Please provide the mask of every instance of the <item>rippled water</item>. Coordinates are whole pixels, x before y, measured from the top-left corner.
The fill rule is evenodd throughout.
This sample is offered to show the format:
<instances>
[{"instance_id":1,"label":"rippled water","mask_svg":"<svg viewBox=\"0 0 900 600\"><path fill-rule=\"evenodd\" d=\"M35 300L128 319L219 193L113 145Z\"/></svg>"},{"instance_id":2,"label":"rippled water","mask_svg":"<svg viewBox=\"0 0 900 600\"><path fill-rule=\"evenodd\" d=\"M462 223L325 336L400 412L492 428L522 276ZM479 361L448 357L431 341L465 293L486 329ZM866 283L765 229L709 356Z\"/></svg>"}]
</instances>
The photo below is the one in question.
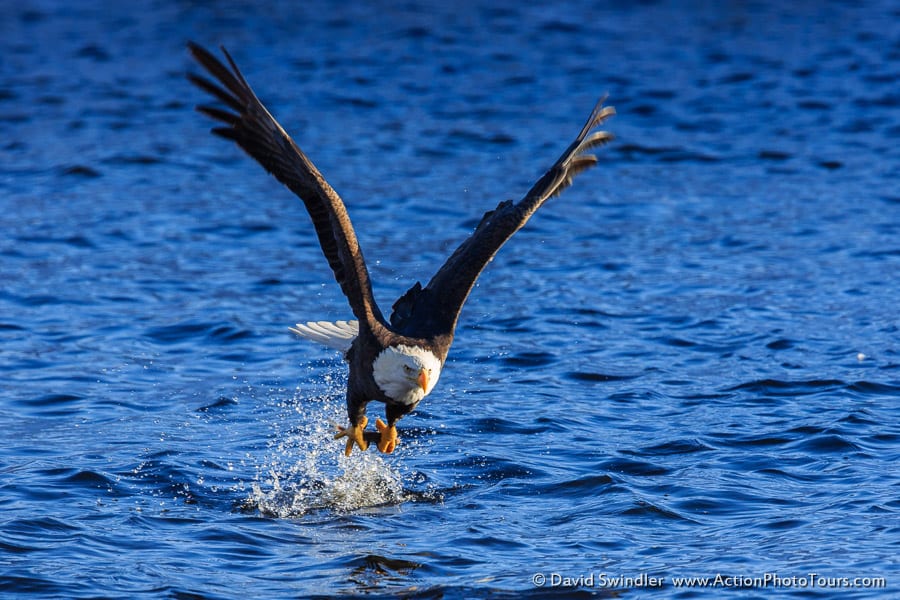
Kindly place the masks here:
<instances>
[{"instance_id":1,"label":"rippled water","mask_svg":"<svg viewBox=\"0 0 900 600\"><path fill-rule=\"evenodd\" d=\"M605 7L586 2L529 7L515 3L383 6L154 2L142 6L48 1L0 4L0 429L0 593L21 597L304 597L354 594L393 597L645 596L640 577L663 577L662 596L688 598L709 590L677 587L676 576L737 577L741 597L769 597L777 588L804 596L896 597L900 543L900 319L897 307L900 258L900 12L893 3L658 3ZM402 425L398 453L342 456L331 427L342 420L345 368L335 354L291 338L286 327L298 320L347 318L350 313L324 262L300 203L235 148L208 135L209 122L191 108L204 98L185 81L187 40L227 45L260 95L347 201L384 307L418 278L425 280L490 207L523 193L569 142L597 98L606 91L619 114L608 125L619 139L601 152L602 164L549 204L502 250L469 300L441 384ZM821 578L885 577L887 588L836 590ZM762 588L747 578L782 577Z\"/></svg>"}]
</instances>

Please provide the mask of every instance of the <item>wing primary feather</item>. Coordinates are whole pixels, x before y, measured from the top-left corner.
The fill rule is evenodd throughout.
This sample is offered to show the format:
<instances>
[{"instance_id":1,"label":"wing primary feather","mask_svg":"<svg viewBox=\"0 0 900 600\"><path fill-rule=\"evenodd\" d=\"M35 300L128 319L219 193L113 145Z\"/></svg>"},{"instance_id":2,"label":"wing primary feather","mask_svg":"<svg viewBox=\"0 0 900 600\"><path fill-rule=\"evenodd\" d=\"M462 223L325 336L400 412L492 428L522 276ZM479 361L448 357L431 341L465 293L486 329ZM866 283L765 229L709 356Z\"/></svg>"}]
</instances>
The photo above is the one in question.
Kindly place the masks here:
<instances>
[{"instance_id":1,"label":"wing primary feather","mask_svg":"<svg viewBox=\"0 0 900 600\"><path fill-rule=\"evenodd\" d=\"M590 116L583 127L577 139L582 139L588 132L607 119L615 114L615 108L610 106L603 106L609 94L604 94L595 105Z\"/></svg>"},{"instance_id":2,"label":"wing primary feather","mask_svg":"<svg viewBox=\"0 0 900 600\"><path fill-rule=\"evenodd\" d=\"M246 99L246 90L249 88L243 80L243 76L236 77L234 73L230 71L214 56L204 48L189 41L188 46L192 53L204 68L224 85L238 99ZM234 65L227 53L224 53L235 71L239 71Z\"/></svg>"},{"instance_id":3,"label":"wing primary feather","mask_svg":"<svg viewBox=\"0 0 900 600\"><path fill-rule=\"evenodd\" d=\"M238 141L238 137L233 128L227 127L216 127L212 129L211 128L211 132L221 137L234 141Z\"/></svg>"},{"instance_id":4,"label":"wing primary feather","mask_svg":"<svg viewBox=\"0 0 900 600\"><path fill-rule=\"evenodd\" d=\"M193 74L188 74L188 79L197 86L210 94L214 96L234 110L239 113L243 110L243 105L233 96L219 86L204 77Z\"/></svg>"},{"instance_id":5,"label":"wing primary feather","mask_svg":"<svg viewBox=\"0 0 900 600\"><path fill-rule=\"evenodd\" d=\"M581 142L577 148L576 153L582 153L588 150L596 148L606 144L613 140L614 138L613 134L605 131L597 131L589 136Z\"/></svg>"},{"instance_id":6,"label":"wing primary feather","mask_svg":"<svg viewBox=\"0 0 900 600\"><path fill-rule=\"evenodd\" d=\"M197 111L210 117L228 124L232 126L239 122L240 118L233 113L210 106L202 105L197 107Z\"/></svg>"},{"instance_id":7,"label":"wing primary feather","mask_svg":"<svg viewBox=\"0 0 900 600\"><path fill-rule=\"evenodd\" d=\"M240 70L223 44L222 46L221 44L220 49L223 53L231 67L233 73L239 81L244 87L249 88L249 85L243 76Z\"/></svg>"}]
</instances>

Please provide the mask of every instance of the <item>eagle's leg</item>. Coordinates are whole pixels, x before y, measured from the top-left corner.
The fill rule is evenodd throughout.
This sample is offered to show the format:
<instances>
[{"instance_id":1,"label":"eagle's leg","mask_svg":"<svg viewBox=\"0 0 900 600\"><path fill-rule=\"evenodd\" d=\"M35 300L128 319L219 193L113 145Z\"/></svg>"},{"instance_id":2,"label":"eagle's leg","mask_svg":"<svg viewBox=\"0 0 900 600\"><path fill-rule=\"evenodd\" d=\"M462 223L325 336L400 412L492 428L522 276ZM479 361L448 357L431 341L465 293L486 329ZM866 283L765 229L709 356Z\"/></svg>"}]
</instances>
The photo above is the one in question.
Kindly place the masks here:
<instances>
[{"instance_id":1,"label":"eagle's leg","mask_svg":"<svg viewBox=\"0 0 900 600\"><path fill-rule=\"evenodd\" d=\"M369 442L365 440L364 430L369 420L365 415L365 402L360 403L354 402L348 397L348 412L350 420L350 427L344 427L338 426L339 433L335 434L334 439L347 438L345 449L345 456L350 456L354 443L363 451L367 450Z\"/></svg>"},{"instance_id":2,"label":"eagle's leg","mask_svg":"<svg viewBox=\"0 0 900 600\"><path fill-rule=\"evenodd\" d=\"M354 443L363 451L368 448L368 443L364 438L364 430L368 421L367 417L363 416L355 425L351 424L348 428L338 426L339 433L335 434L334 439L346 437L345 456L350 456Z\"/></svg>"},{"instance_id":3,"label":"eagle's leg","mask_svg":"<svg viewBox=\"0 0 900 600\"><path fill-rule=\"evenodd\" d=\"M377 444L378 449L383 453L392 453L395 449L399 441L395 423L405 414L410 411L411 407L404 405L400 405L389 403L386 406L386 410L387 424L380 419L376 419L376 428L380 434L380 438Z\"/></svg>"},{"instance_id":4,"label":"eagle's leg","mask_svg":"<svg viewBox=\"0 0 900 600\"><path fill-rule=\"evenodd\" d=\"M398 436L396 428L392 421L389 420L390 425L386 424L379 417L376 421L376 428L381 434L380 439L377 445L378 449L383 453L392 453L396 447L398 440Z\"/></svg>"}]
</instances>

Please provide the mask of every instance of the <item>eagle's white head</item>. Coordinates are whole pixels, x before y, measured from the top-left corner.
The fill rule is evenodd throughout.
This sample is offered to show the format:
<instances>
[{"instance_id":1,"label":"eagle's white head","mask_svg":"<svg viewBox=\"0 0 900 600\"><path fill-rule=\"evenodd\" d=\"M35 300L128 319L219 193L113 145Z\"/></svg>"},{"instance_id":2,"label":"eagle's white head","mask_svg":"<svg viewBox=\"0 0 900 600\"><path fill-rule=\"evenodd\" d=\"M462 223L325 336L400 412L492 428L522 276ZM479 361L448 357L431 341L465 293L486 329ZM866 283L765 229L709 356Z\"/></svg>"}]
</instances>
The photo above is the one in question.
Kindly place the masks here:
<instances>
[{"instance_id":1,"label":"eagle's white head","mask_svg":"<svg viewBox=\"0 0 900 600\"><path fill-rule=\"evenodd\" d=\"M433 389L439 378L442 366L438 357L428 350L415 346L399 345L386 348L377 357L373 365L375 382L387 396L396 402L411 406L416 404Z\"/></svg>"}]
</instances>

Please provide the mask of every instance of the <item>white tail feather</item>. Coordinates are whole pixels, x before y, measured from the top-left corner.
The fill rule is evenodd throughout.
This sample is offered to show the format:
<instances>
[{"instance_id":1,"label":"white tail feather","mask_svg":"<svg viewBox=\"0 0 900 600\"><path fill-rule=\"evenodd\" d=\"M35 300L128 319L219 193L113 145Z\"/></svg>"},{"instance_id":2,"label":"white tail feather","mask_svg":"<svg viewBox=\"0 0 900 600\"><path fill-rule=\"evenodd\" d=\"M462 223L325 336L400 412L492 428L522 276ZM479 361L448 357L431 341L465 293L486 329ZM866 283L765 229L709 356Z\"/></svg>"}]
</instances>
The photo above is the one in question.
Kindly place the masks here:
<instances>
[{"instance_id":1,"label":"white tail feather","mask_svg":"<svg viewBox=\"0 0 900 600\"><path fill-rule=\"evenodd\" d=\"M324 321L301 323L289 328L290 331L301 337L340 351L343 353L347 351L358 334L359 330L358 321L344 321L330 322Z\"/></svg>"}]
</instances>

